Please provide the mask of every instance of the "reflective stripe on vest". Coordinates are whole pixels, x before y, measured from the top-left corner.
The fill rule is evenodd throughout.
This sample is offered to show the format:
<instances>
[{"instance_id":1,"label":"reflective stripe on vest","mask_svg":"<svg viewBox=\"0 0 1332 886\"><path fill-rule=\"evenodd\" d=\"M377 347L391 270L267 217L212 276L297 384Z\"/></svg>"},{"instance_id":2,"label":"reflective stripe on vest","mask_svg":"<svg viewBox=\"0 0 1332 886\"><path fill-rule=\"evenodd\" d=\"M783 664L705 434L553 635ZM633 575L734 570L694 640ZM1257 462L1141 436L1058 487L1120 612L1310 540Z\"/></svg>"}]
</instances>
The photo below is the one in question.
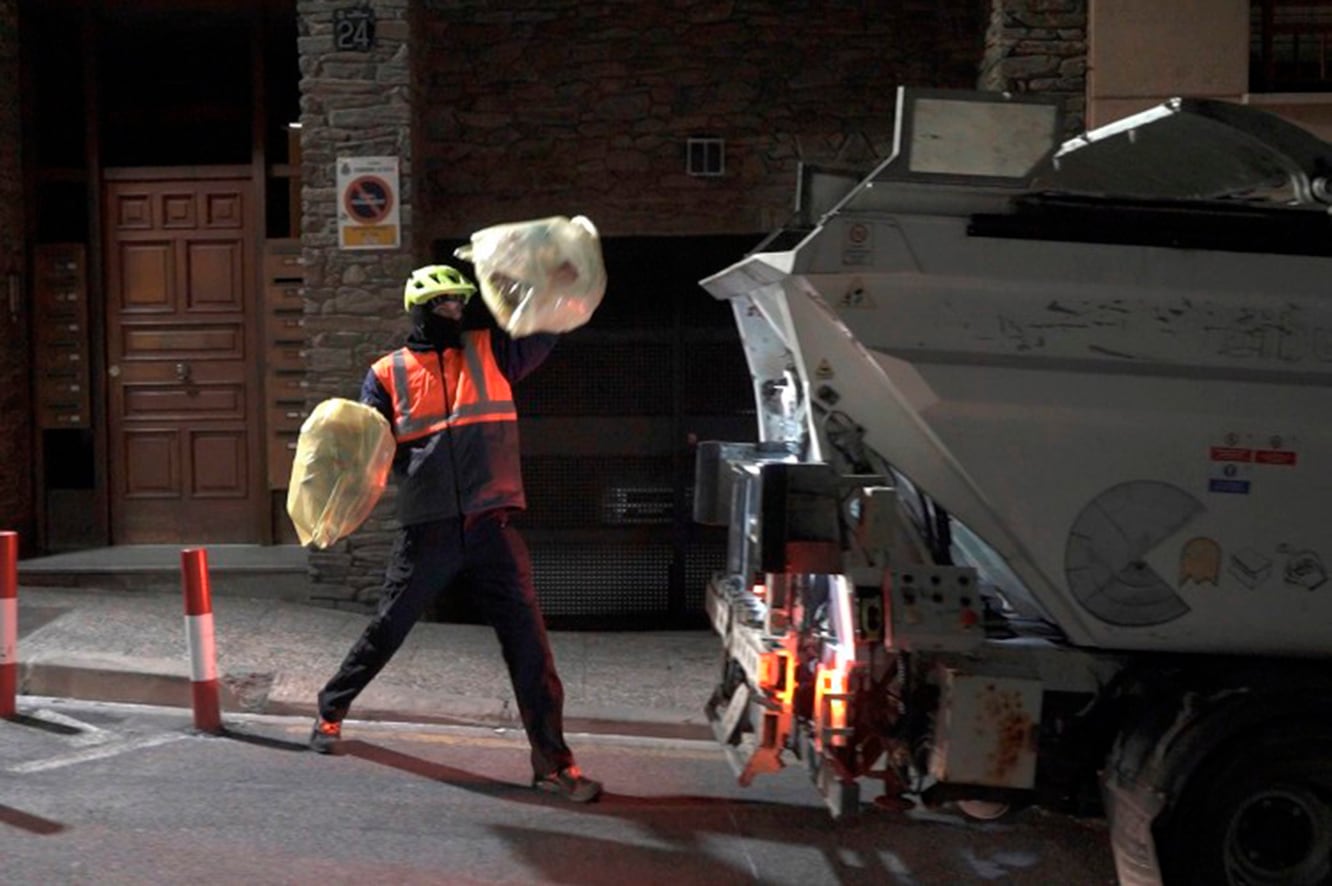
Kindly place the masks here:
<instances>
[{"instance_id":1,"label":"reflective stripe on vest","mask_svg":"<svg viewBox=\"0 0 1332 886\"><path fill-rule=\"evenodd\" d=\"M447 428L488 421L516 421L517 416L509 384L498 367L490 347L488 330L463 333L462 366L450 379L448 369L449 362L438 356L433 362L406 348L394 352L375 364L376 375L389 391L394 403L394 432L399 444Z\"/></svg>"}]
</instances>

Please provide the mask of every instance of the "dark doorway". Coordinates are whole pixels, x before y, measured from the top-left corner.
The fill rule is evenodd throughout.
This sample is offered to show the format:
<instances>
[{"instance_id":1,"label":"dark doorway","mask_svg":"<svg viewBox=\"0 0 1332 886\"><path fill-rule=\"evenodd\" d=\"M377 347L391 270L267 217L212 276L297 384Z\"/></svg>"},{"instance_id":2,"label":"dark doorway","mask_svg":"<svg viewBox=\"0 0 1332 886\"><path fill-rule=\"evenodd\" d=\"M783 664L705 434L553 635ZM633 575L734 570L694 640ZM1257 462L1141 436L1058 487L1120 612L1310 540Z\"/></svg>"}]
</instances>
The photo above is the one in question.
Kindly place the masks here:
<instances>
[{"instance_id":1,"label":"dark doorway","mask_svg":"<svg viewBox=\"0 0 1332 886\"><path fill-rule=\"evenodd\" d=\"M102 126L102 166L110 167L247 164L251 161L254 51L251 25L247 20L219 12L193 12L183 8L150 16L119 15L107 18L100 29L98 55Z\"/></svg>"},{"instance_id":2,"label":"dark doorway","mask_svg":"<svg viewBox=\"0 0 1332 886\"><path fill-rule=\"evenodd\" d=\"M124 523L124 486L110 461L123 453L122 439L113 446L107 428L124 418L116 409L126 347L123 306L110 303L106 182L126 169L153 170L154 187L173 191L162 205L204 207L216 230L224 200L191 191L201 175L229 177L243 194L234 250L241 277L224 295L210 282L209 306L197 302L201 278L222 270L202 267L222 253L215 231L158 237L162 253L182 256L181 263L161 268L161 279L179 282L182 297L196 298L194 321L222 317L225 302L252 383L233 405L236 425L195 446L219 448L226 433L249 442L232 447L246 463L194 482L196 490L218 490L233 482L249 516L231 519L232 532L211 525L204 510L190 519L161 521L164 541L198 541L201 525L224 533L211 541L254 541L268 538L264 451L258 444L265 400L257 382L259 328L263 321L257 273L266 238L292 237L295 163L287 125L300 114L295 0L19 0L27 224L35 302L51 301L59 309L34 314L34 339L52 344L35 354L37 409L36 483L41 547L49 551L101 546L116 540L113 516ZM144 219L164 231L186 217ZM66 384L70 365L84 367L82 376ZM47 392L59 390L65 400L44 402ZM75 304L81 321L76 329L68 320ZM216 361L190 365L201 372Z\"/></svg>"},{"instance_id":3,"label":"dark doorway","mask_svg":"<svg viewBox=\"0 0 1332 886\"><path fill-rule=\"evenodd\" d=\"M609 237L602 240L608 283L605 298L588 325L565 336L542 368L514 388L521 422L524 476L529 508L519 521L531 549L537 590L549 622L564 628L656 629L704 624L703 597L707 576L725 564L725 532L691 521L695 442L707 439L752 440L756 432L749 376L729 306L710 297L697 282L739 260L763 239L757 235L708 237ZM459 601L446 601L437 616L445 621L475 618ZM435 243L435 260L450 262L455 242Z\"/></svg>"}]
</instances>

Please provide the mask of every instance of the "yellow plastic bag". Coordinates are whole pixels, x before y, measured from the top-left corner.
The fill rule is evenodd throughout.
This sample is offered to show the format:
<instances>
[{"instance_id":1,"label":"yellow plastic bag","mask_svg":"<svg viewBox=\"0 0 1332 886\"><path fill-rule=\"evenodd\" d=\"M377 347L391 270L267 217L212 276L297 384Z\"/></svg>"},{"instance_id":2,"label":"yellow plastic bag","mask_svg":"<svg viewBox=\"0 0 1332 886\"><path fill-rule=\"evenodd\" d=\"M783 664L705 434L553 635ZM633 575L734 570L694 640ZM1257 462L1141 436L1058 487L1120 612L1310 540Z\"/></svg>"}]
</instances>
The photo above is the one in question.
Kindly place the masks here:
<instances>
[{"instance_id":1,"label":"yellow plastic bag","mask_svg":"<svg viewBox=\"0 0 1332 886\"><path fill-rule=\"evenodd\" d=\"M347 399L331 398L320 403L302 425L294 459L286 506L302 545L311 544L324 549L357 529L371 513L385 489L395 449L395 443L388 423L376 409Z\"/></svg>"},{"instance_id":2,"label":"yellow plastic bag","mask_svg":"<svg viewBox=\"0 0 1332 886\"><path fill-rule=\"evenodd\" d=\"M606 276L597 229L587 217L556 217L491 226L471 234L471 242L454 251L458 257L474 262L483 299L501 327L512 336L519 337L539 332L564 333L586 324L602 299L606 286Z\"/></svg>"}]
</instances>

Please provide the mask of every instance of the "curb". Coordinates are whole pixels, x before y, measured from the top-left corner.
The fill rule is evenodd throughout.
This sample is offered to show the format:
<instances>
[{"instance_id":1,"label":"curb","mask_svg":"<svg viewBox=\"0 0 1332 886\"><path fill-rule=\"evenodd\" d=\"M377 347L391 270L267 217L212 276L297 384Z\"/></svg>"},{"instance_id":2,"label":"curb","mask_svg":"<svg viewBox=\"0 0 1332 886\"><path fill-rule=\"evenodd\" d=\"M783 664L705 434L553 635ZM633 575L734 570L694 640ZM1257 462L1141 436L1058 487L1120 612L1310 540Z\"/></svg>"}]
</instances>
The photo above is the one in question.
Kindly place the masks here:
<instances>
[{"instance_id":1,"label":"curb","mask_svg":"<svg viewBox=\"0 0 1332 886\"><path fill-rule=\"evenodd\" d=\"M20 664L19 694L59 698L190 708L193 704L191 682L189 676L109 670L48 663ZM227 682L222 691L222 708L227 711L253 713L257 711Z\"/></svg>"},{"instance_id":2,"label":"curb","mask_svg":"<svg viewBox=\"0 0 1332 886\"><path fill-rule=\"evenodd\" d=\"M38 662L20 664L18 694L24 695L191 709L193 702L190 676L106 669ZM276 675L269 673L222 674L219 681L222 712L311 717L317 713L313 699L307 703L270 699ZM711 729L704 723L650 721L590 716L565 716L565 732L708 741L715 740ZM492 715L478 710L476 704L461 704L465 712L410 710L371 705L358 705L353 718L363 720L522 729L521 721L515 716Z\"/></svg>"},{"instance_id":3,"label":"curb","mask_svg":"<svg viewBox=\"0 0 1332 886\"><path fill-rule=\"evenodd\" d=\"M20 567L19 576L20 599L24 590L125 591L180 594L182 577L179 569L130 569L89 572L47 571ZM310 603L309 579L304 572L296 573L287 570L225 568L209 567L210 590L214 598L238 597L299 603Z\"/></svg>"}]
</instances>

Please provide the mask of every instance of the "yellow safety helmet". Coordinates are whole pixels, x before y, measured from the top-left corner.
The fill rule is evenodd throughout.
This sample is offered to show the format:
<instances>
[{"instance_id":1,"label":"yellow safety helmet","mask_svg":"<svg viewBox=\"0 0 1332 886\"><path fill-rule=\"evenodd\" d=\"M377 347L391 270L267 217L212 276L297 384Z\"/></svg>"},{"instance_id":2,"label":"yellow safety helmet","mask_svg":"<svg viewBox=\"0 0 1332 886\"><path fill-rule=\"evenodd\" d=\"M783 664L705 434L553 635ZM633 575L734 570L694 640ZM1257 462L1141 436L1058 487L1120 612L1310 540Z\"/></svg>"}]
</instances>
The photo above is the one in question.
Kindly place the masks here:
<instances>
[{"instance_id":1,"label":"yellow safety helmet","mask_svg":"<svg viewBox=\"0 0 1332 886\"><path fill-rule=\"evenodd\" d=\"M409 313L413 306L425 304L437 296L451 294L459 295L465 303L477 290L475 285L466 279L464 275L453 267L445 265L429 265L414 270L405 285L404 292L404 307Z\"/></svg>"}]
</instances>

